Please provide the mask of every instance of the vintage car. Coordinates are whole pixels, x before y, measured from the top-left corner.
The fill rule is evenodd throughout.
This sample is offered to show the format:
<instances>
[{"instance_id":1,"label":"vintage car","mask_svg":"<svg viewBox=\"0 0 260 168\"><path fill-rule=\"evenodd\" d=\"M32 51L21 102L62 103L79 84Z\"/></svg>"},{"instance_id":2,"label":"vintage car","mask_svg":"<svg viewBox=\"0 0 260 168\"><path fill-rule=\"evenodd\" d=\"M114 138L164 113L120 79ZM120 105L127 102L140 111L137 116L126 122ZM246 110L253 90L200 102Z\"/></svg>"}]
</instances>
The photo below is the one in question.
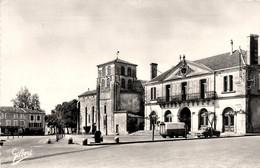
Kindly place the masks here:
<instances>
[{"instance_id":1,"label":"vintage car","mask_svg":"<svg viewBox=\"0 0 260 168\"><path fill-rule=\"evenodd\" d=\"M216 136L219 137L221 133L219 133L221 132L214 129L215 128L208 127L203 130L199 130L198 132L196 132L197 137L199 137L200 139L201 136L208 137Z\"/></svg>"}]
</instances>

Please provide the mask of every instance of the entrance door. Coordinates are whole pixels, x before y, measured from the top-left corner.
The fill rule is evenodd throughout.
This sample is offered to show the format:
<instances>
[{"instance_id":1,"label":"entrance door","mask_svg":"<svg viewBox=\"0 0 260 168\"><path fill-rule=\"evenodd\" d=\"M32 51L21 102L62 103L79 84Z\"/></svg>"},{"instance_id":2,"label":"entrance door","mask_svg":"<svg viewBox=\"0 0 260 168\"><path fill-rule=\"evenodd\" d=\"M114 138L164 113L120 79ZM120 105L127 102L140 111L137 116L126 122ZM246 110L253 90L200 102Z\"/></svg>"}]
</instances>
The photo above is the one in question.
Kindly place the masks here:
<instances>
[{"instance_id":1,"label":"entrance door","mask_svg":"<svg viewBox=\"0 0 260 168\"><path fill-rule=\"evenodd\" d=\"M231 108L226 108L223 113L223 132L234 132L234 120L233 109Z\"/></svg>"},{"instance_id":2,"label":"entrance door","mask_svg":"<svg viewBox=\"0 0 260 168\"><path fill-rule=\"evenodd\" d=\"M191 113L189 109L189 108L186 107L182 109L180 113L179 120L180 122L184 122L187 126L188 127L188 131L192 130L191 129Z\"/></svg>"}]
</instances>

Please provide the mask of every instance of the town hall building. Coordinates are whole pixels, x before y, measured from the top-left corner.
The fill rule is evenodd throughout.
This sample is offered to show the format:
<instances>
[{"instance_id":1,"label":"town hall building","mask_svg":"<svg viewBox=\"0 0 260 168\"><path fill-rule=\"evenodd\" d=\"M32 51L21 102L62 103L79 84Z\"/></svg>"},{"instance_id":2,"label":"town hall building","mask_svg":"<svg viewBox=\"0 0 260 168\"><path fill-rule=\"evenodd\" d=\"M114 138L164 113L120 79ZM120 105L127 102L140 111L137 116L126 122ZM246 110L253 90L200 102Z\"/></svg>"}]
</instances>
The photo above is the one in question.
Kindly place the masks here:
<instances>
[{"instance_id":1,"label":"town hall building","mask_svg":"<svg viewBox=\"0 0 260 168\"><path fill-rule=\"evenodd\" d=\"M152 130L153 118L157 120L154 122L158 127L160 122L185 122L188 128L191 133L211 126L220 131L229 133L242 134L250 132L260 132L260 67L258 57L258 35L251 34L248 38L248 51L240 50L233 50L233 43L231 40L231 51L226 53L193 61L188 60L189 57L181 56L179 63L163 73L157 76L157 63L151 63L151 80L145 84L145 119L145 130Z\"/></svg>"}]
</instances>

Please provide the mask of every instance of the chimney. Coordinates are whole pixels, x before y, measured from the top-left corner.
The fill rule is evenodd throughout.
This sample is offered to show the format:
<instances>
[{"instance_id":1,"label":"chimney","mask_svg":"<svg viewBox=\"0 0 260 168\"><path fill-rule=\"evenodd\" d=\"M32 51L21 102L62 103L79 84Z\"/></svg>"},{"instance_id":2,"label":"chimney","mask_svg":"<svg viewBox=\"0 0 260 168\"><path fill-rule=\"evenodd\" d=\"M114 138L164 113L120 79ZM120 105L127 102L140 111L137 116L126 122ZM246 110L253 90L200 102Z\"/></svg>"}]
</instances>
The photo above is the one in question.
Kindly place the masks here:
<instances>
[{"instance_id":1,"label":"chimney","mask_svg":"<svg viewBox=\"0 0 260 168\"><path fill-rule=\"evenodd\" d=\"M230 55L234 54L233 53L233 40L231 38L231 48Z\"/></svg>"},{"instance_id":2,"label":"chimney","mask_svg":"<svg viewBox=\"0 0 260 168\"><path fill-rule=\"evenodd\" d=\"M151 75L151 79L155 78L157 75L157 68L158 64L154 63L152 63L151 62L150 67L151 73L150 71Z\"/></svg>"},{"instance_id":3,"label":"chimney","mask_svg":"<svg viewBox=\"0 0 260 168\"><path fill-rule=\"evenodd\" d=\"M257 65L258 63L258 38L259 36L255 34L250 34L250 36L248 36L248 45L247 60L247 64L252 65Z\"/></svg>"}]
</instances>

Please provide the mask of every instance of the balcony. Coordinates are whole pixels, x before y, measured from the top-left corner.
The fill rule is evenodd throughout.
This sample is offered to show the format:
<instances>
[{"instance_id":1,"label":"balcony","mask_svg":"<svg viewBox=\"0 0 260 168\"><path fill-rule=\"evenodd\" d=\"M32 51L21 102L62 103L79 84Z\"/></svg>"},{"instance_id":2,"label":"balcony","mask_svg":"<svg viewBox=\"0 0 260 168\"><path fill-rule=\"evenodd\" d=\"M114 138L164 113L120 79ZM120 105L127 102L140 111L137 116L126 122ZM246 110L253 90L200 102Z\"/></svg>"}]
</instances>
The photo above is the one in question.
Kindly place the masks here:
<instances>
[{"instance_id":1,"label":"balcony","mask_svg":"<svg viewBox=\"0 0 260 168\"><path fill-rule=\"evenodd\" d=\"M157 99L157 103L161 104L172 103L178 103L187 102L204 101L208 101L216 99L216 92L214 91L208 91L207 93L206 91L204 95L200 93L183 94L181 95L174 95L167 97L158 97Z\"/></svg>"}]
</instances>

